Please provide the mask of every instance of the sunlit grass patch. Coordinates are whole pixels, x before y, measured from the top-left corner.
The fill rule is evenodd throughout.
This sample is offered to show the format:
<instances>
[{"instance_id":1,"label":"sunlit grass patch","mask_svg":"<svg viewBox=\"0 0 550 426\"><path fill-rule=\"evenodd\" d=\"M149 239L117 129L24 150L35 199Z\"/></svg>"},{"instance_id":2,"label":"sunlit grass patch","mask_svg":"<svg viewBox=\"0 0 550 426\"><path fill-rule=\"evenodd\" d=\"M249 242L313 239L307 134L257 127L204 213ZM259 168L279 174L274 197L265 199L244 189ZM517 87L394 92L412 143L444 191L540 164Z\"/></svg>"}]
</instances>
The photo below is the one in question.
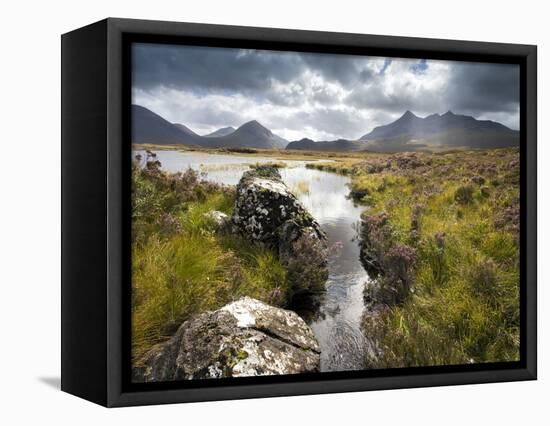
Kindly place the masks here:
<instances>
[{"instance_id":1,"label":"sunlit grass patch","mask_svg":"<svg viewBox=\"0 0 550 426\"><path fill-rule=\"evenodd\" d=\"M285 168L287 167L287 163L283 161L270 161L266 162L258 162L251 165L249 166L252 168L264 167L267 166L277 168Z\"/></svg>"},{"instance_id":2,"label":"sunlit grass patch","mask_svg":"<svg viewBox=\"0 0 550 426\"><path fill-rule=\"evenodd\" d=\"M309 194L310 192L310 187L309 183L305 180L301 180L293 184L290 189L293 194L299 196L297 195Z\"/></svg>"},{"instance_id":3,"label":"sunlit grass patch","mask_svg":"<svg viewBox=\"0 0 550 426\"><path fill-rule=\"evenodd\" d=\"M193 226L191 230L164 241L153 237L145 246L133 248L132 277L132 331L133 355L136 360L155 344L168 338L182 322L193 314L218 308L231 301L243 296L250 296L272 304L284 306L288 289L286 279L286 271L272 251L254 246L238 237L221 237L208 231L200 232L202 228Z\"/></svg>"}]
</instances>

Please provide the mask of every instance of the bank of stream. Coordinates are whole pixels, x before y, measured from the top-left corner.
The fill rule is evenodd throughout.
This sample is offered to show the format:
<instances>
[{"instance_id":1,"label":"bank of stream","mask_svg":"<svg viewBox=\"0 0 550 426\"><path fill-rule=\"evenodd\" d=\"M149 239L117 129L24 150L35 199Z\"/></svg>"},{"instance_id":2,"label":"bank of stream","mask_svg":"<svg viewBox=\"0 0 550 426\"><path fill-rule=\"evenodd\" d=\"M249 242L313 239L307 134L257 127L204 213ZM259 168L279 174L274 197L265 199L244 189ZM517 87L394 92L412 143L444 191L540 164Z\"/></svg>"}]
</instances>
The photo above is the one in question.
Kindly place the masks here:
<instances>
[{"instance_id":1,"label":"bank of stream","mask_svg":"<svg viewBox=\"0 0 550 426\"><path fill-rule=\"evenodd\" d=\"M305 319L312 329L319 343L321 350L321 371L337 371L364 369L365 351L369 349L361 328L361 319L364 310L363 289L369 278L359 259L359 245L357 233L362 208L358 207L348 198L349 190L347 177L306 167L307 161L283 160L266 157L214 154L178 151L156 151L157 158L161 162L163 170L170 172L183 171L190 167L204 174L208 180L229 185L236 185L243 173L253 163L283 162L288 166L279 170L286 185L293 191L304 206L320 224L327 235L330 250L329 255L329 277L326 283L326 292L293 307L296 312Z\"/></svg>"}]
</instances>

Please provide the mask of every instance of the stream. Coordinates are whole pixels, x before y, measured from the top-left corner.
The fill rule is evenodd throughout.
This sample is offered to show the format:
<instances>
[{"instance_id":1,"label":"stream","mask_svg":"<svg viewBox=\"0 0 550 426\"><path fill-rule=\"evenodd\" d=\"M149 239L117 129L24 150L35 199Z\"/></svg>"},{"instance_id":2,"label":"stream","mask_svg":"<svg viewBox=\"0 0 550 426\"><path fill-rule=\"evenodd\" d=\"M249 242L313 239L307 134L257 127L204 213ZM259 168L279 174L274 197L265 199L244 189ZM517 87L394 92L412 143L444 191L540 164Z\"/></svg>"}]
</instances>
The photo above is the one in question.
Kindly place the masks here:
<instances>
[{"instance_id":1,"label":"stream","mask_svg":"<svg viewBox=\"0 0 550 426\"><path fill-rule=\"evenodd\" d=\"M361 331L360 323L364 308L362 290L369 277L359 261L359 243L357 239L357 227L362 209L347 198L349 178L332 173L306 168L306 164L316 161L283 160L265 157L213 154L198 152L166 151L155 151L164 171L173 172L184 171L189 167L206 174L206 179L219 183L233 185L237 184L242 174L251 164L277 161L286 163L288 167L279 169L283 180L309 212L313 215L327 235L330 249L329 262L329 277L326 284L326 293L293 308L310 325L321 347L321 371L339 371L364 369L365 351L369 346Z\"/></svg>"}]
</instances>

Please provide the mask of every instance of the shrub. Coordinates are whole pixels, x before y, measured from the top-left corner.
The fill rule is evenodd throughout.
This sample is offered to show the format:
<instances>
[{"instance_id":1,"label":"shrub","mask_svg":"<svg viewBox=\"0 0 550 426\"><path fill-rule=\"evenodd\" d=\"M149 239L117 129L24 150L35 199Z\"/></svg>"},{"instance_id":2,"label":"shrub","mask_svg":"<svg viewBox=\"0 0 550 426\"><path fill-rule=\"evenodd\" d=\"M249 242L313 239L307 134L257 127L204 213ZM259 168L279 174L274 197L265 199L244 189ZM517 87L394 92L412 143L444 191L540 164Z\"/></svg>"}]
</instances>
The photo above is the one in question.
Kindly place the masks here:
<instances>
[{"instance_id":1,"label":"shrub","mask_svg":"<svg viewBox=\"0 0 550 426\"><path fill-rule=\"evenodd\" d=\"M360 231L360 260L367 271L372 277L376 277L381 273L382 263L382 258L391 245L391 239L392 229L388 222L388 214L382 211L381 213L372 215L366 214L362 214L362 221Z\"/></svg>"},{"instance_id":2,"label":"shrub","mask_svg":"<svg viewBox=\"0 0 550 426\"><path fill-rule=\"evenodd\" d=\"M470 185L461 185L463 186L459 186L455 192L454 197L455 201L456 201L460 204L469 204L473 202L473 194L474 190L472 186Z\"/></svg>"},{"instance_id":3,"label":"shrub","mask_svg":"<svg viewBox=\"0 0 550 426\"><path fill-rule=\"evenodd\" d=\"M411 238L413 241L417 239L420 233L420 219L422 211L422 207L418 204L416 205L415 205L412 211L411 220Z\"/></svg>"},{"instance_id":4,"label":"shrub","mask_svg":"<svg viewBox=\"0 0 550 426\"><path fill-rule=\"evenodd\" d=\"M368 305L381 304L391 306L403 303L410 293L414 278L413 273L413 267L416 257L416 253L414 249L408 246L400 244L396 244L389 249L387 253L381 259L381 273L377 280L365 287L364 298Z\"/></svg>"},{"instance_id":5,"label":"shrub","mask_svg":"<svg viewBox=\"0 0 550 426\"><path fill-rule=\"evenodd\" d=\"M482 186L480 189L481 194L485 197L489 197L491 193L490 188L487 186Z\"/></svg>"},{"instance_id":6,"label":"shrub","mask_svg":"<svg viewBox=\"0 0 550 426\"><path fill-rule=\"evenodd\" d=\"M287 167L287 163L281 161L279 162L257 163L250 165L250 168L255 169L262 167L268 167L281 168L285 168Z\"/></svg>"},{"instance_id":7,"label":"shrub","mask_svg":"<svg viewBox=\"0 0 550 426\"><path fill-rule=\"evenodd\" d=\"M240 153L251 154L259 152L256 149L243 147L229 147L224 149L227 150L225 151L236 153Z\"/></svg>"},{"instance_id":8,"label":"shrub","mask_svg":"<svg viewBox=\"0 0 550 426\"><path fill-rule=\"evenodd\" d=\"M446 284L449 278L449 266L446 254L445 243L446 235L442 231L435 234L433 239L428 240L425 247L423 248L422 255L428 265L430 277L425 277L423 281L426 285L426 289L431 293Z\"/></svg>"},{"instance_id":9,"label":"shrub","mask_svg":"<svg viewBox=\"0 0 550 426\"><path fill-rule=\"evenodd\" d=\"M471 268L469 275L469 281L474 292L479 295L488 295L492 297L497 296L500 292L498 291L497 270L495 263L490 259L483 258Z\"/></svg>"},{"instance_id":10,"label":"shrub","mask_svg":"<svg viewBox=\"0 0 550 426\"><path fill-rule=\"evenodd\" d=\"M512 232L519 235L520 218L519 199L513 204L506 207L500 211L495 215L494 223L496 228Z\"/></svg>"},{"instance_id":11,"label":"shrub","mask_svg":"<svg viewBox=\"0 0 550 426\"><path fill-rule=\"evenodd\" d=\"M176 218L185 211L190 203L198 201L204 202L211 194L221 191L221 186L202 180L199 174L191 168L182 173L166 173L161 170L161 165L153 153L147 151L147 158L137 158L132 167L132 240L144 243L150 235L160 234L166 236L180 231ZM234 192L230 190L226 192L230 199Z\"/></svg>"},{"instance_id":12,"label":"shrub","mask_svg":"<svg viewBox=\"0 0 550 426\"><path fill-rule=\"evenodd\" d=\"M478 175L476 176L475 176L471 179L473 183L480 185L484 184L485 182L485 178L482 176Z\"/></svg>"}]
</instances>

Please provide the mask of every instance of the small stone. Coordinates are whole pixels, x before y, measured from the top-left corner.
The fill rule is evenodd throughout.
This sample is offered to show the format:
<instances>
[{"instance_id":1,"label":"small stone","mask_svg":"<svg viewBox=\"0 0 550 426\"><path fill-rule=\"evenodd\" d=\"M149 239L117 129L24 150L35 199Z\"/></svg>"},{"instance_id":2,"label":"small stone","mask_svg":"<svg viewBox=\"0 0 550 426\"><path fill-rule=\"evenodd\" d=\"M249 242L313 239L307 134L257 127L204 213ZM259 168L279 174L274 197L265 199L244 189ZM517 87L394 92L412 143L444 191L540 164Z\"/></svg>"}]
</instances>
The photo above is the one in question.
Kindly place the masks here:
<instances>
[{"instance_id":1,"label":"small stone","mask_svg":"<svg viewBox=\"0 0 550 426\"><path fill-rule=\"evenodd\" d=\"M233 225L230 217L226 214L222 212L214 210L204 214L213 221L217 230L223 232L230 232ZM234 219L235 222L239 220L238 216L236 219Z\"/></svg>"}]
</instances>

